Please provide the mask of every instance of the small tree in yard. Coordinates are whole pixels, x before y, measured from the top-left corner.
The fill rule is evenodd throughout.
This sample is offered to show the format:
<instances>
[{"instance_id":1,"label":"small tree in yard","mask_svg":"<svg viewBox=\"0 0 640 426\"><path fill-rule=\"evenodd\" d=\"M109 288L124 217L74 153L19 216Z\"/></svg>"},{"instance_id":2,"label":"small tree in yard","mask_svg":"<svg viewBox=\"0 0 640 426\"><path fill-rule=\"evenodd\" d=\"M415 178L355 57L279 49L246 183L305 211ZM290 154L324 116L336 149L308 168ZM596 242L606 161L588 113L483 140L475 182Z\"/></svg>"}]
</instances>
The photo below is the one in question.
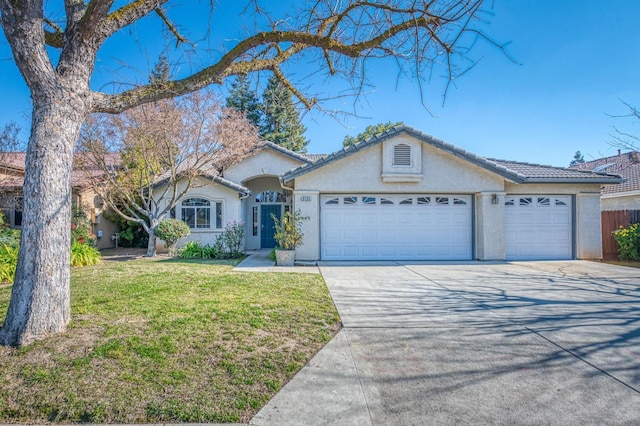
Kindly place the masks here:
<instances>
[{"instance_id":1,"label":"small tree in yard","mask_svg":"<svg viewBox=\"0 0 640 426\"><path fill-rule=\"evenodd\" d=\"M206 181L200 180L201 176L216 176L224 168L248 155L260 143L257 129L238 111L221 107L219 100L210 92L198 92L181 98L160 101L136 108L119 115L103 115L94 117L85 127L79 147L82 155L78 156L81 167L96 193L100 194L110 208L126 220L139 224L148 234L147 256L154 256L156 248L155 230L158 224L188 191Z\"/></svg>"},{"instance_id":2,"label":"small tree in yard","mask_svg":"<svg viewBox=\"0 0 640 426\"><path fill-rule=\"evenodd\" d=\"M190 235L190 230L187 224L181 220L173 219L164 219L158 223L158 224L155 228L155 235L159 238L165 241L165 243L170 255L175 254L175 246L178 240L187 236Z\"/></svg>"}]
</instances>

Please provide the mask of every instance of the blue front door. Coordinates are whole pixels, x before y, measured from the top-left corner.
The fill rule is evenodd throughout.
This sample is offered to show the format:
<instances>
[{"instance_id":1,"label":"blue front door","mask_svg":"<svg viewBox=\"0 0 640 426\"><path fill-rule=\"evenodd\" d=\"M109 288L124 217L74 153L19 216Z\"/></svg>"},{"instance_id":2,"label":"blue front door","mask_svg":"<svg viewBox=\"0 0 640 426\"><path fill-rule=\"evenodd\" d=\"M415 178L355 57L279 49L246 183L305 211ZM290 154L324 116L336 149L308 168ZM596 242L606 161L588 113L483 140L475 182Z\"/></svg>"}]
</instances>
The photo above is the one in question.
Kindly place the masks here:
<instances>
[{"instance_id":1,"label":"blue front door","mask_svg":"<svg viewBox=\"0 0 640 426\"><path fill-rule=\"evenodd\" d=\"M274 238L275 231L275 227L273 219L271 215L275 215L279 219L281 219L282 213L282 208L280 204L270 205L260 205L260 223L261 232L260 236L261 248L272 248L276 246L276 242Z\"/></svg>"}]
</instances>

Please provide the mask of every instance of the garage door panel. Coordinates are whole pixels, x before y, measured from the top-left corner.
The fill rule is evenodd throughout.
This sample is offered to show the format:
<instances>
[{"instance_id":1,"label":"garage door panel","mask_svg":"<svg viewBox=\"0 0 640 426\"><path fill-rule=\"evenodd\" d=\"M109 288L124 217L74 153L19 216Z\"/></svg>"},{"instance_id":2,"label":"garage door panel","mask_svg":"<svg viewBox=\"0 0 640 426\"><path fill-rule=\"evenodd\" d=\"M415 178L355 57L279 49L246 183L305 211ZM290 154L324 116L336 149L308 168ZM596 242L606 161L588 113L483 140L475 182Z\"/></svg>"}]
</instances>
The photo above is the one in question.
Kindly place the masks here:
<instances>
[{"instance_id":1,"label":"garage door panel","mask_svg":"<svg viewBox=\"0 0 640 426\"><path fill-rule=\"evenodd\" d=\"M573 251L573 234L572 215L570 197L564 196L542 195L525 196L506 196L507 202L505 206L506 254L508 260L565 259L571 259Z\"/></svg>"},{"instance_id":2,"label":"garage door panel","mask_svg":"<svg viewBox=\"0 0 640 426\"><path fill-rule=\"evenodd\" d=\"M321 243L322 259L327 260L432 260L467 260L472 258L472 223L471 196L437 196L441 203L424 204L425 196L395 195L361 195L355 194L351 196L323 196L322 200L339 199L338 204L321 204L321 218L322 239ZM365 197L369 203L373 198L376 205L364 204ZM337 211L341 220L331 220L336 217ZM344 204L344 199L351 200L348 204ZM430 196L432 200L436 200L436 196Z\"/></svg>"}]
</instances>

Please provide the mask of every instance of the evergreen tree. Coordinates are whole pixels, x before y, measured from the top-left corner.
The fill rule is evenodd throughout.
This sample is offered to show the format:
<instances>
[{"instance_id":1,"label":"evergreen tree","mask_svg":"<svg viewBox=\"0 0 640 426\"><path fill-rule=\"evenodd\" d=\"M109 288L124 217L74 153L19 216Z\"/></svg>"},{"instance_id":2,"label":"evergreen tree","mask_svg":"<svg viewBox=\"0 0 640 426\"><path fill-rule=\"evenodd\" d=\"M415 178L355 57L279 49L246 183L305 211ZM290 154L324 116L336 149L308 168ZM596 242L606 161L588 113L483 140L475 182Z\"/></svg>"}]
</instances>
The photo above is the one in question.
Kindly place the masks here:
<instances>
[{"instance_id":1,"label":"evergreen tree","mask_svg":"<svg viewBox=\"0 0 640 426\"><path fill-rule=\"evenodd\" d=\"M570 166L574 166L576 165L585 163L584 157L581 153L580 151L576 151L576 152L574 155L574 159L570 162Z\"/></svg>"},{"instance_id":2,"label":"evergreen tree","mask_svg":"<svg viewBox=\"0 0 640 426\"><path fill-rule=\"evenodd\" d=\"M393 128L404 124L402 121L394 123L389 121L385 123L379 123L375 125L370 125L365 128L365 130L354 137L354 136L347 135L343 140L343 147L347 147L366 140L376 135L384 132Z\"/></svg>"},{"instance_id":3,"label":"evergreen tree","mask_svg":"<svg viewBox=\"0 0 640 426\"><path fill-rule=\"evenodd\" d=\"M262 107L264 114L264 121L261 127L260 133L263 139L270 141L292 151L299 152L306 152L306 147L309 142L304 135L306 128L300 121L300 114L294 103L292 92L287 88L276 78L273 75L269 80L266 88L263 94L263 103Z\"/></svg>"},{"instance_id":4,"label":"evergreen tree","mask_svg":"<svg viewBox=\"0 0 640 426\"><path fill-rule=\"evenodd\" d=\"M161 54L153 69L150 75L149 82L154 85L162 85L170 80L170 67L168 59L165 54Z\"/></svg>"},{"instance_id":5,"label":"evergreen tree","mask_svg":"<svg viewBox=\"0 0 640 426\"><path fill-rule=\"evenodd\" d=\"M248 120L260 129L262 118L262 112L260 108L258 96L255 91L250 88L250 83L247 74L240 74L232 83L229 95L226 99L226 107L235 109L239 111L244 112Z\"/></svg>"}]
</instances>

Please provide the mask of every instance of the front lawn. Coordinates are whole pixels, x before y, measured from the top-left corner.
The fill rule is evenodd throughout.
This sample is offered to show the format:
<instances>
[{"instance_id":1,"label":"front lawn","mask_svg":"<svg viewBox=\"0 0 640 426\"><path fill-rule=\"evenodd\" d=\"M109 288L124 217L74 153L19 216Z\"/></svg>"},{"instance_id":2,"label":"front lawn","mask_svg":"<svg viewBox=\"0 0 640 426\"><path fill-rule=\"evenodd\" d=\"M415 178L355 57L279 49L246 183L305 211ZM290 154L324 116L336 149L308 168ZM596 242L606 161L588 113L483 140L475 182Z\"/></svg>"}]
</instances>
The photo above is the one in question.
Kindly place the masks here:
<instances>
[{"instance_id":1,"label":"front lawn","mask_svg":"<svg viewBox=\"0 0 640 426\"><path fill-rule=\"evenodd\" d=\"M247 422L339 329L339 318L322 278L316 275L300 274L234 273L229 262L169 260L161 261L140 260L97 265L72 270L72 320L67 333L18 349L0 347L0 423L87 422L122 423L163 422ZM0 287L0 320L4 319L10 294L10 286Z\"/></svg>"}]
</instances>

